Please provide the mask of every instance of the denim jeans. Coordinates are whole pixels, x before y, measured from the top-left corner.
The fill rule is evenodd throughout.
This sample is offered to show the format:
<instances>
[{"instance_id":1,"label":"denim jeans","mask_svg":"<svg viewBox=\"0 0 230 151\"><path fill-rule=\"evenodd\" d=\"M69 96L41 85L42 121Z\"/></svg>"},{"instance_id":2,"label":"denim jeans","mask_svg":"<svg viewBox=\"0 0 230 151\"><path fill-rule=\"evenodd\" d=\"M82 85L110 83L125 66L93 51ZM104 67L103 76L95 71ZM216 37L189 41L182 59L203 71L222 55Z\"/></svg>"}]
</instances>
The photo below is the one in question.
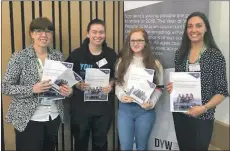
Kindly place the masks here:
<instances>
[{"instance_id":1,"label":"denim jeans","mask_svg":"<svg viewBox=\"0 0 230 151\"><path fill-rule=\"evenodd\" d=\"M155 111L154 109L148 110L143 109L141 106L135 103L125 103L119 102L118 119L118 132L120 144L120 149L123 150L133 150L134 137L135 137L136 149L139 150L147 150L148 148L148 141L155 119Z\"/></svg>"}]
</instances>

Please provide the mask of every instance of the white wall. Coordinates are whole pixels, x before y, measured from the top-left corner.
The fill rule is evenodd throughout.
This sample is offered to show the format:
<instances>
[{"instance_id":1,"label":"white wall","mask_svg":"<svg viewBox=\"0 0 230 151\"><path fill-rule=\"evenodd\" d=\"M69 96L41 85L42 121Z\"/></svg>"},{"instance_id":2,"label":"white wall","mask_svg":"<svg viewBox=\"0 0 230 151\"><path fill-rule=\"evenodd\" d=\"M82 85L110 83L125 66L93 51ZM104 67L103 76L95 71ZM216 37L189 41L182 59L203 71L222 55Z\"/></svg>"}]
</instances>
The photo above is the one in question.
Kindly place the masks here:
<instances>
[{"instance_id":1,"label":"white wall","mask_svg":"<svg viewBox=\"0 0 230 151\"><path fill-rule=\"evenodd\" d=\"M215 41L225 57L227 66L227 71L228 85L229 87L229 1L223 1L217 2L219 1L212 1L214 2L210 2L209 17L211 27ZM217 107L215 116L217 120L229 125L229 97L228 97L219 105Z\"/></svg>"},{"instance_id":2,"label":"white wall","mask_svg":"<svg viewBox=\"0 0 230 151\"><path fill-rule=\"evenodd\" d=\"M142 7L153 4L158 3L163 1L124 1L124 12L129 10L137 8Z\"/></svg>"}]
</instances>

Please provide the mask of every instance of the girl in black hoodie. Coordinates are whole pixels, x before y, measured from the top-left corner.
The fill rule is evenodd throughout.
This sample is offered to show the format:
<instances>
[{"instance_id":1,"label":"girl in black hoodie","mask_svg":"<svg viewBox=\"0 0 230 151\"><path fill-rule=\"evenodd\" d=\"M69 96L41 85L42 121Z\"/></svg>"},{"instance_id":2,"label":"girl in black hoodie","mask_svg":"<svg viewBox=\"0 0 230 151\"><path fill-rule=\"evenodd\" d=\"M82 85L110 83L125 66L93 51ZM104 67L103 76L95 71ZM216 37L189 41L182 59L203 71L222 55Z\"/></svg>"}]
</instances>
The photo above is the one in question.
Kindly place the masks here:
<instances>
[{"instance_id":1,"label":"girl in black hoodie","mask_svg":"<svg viewBox=\"0 0 230 151\"><path fill-rule=\"evenodd\" d=\"M101 68L110 69L110 83L107 87L103 87L103 92L109 94L108 101L96 101L84 102L84 91L88 88L89 84L82 82L77 84L74 88L72 97L70 98L71 102L70 106L71 120L71 131L74 137L75 143L75 150L86 151L88 150L88 146L90 131L92 131L92 151L107 151L107 134L113 119L114 111L114 93L113 89L114 85L114 68L116 60L116 53L112 48L108 47L105 41L105 22L99 19L94 19L88 24L87 29L87 38L85 39L80 47L72 51L72 52L66 61L69 62L74 63L74 68L72 69L84 79L85 77L85 72L86 68ZM98 64L103 59L103 64L98 65Z\"/></svg>"}]
</instances>

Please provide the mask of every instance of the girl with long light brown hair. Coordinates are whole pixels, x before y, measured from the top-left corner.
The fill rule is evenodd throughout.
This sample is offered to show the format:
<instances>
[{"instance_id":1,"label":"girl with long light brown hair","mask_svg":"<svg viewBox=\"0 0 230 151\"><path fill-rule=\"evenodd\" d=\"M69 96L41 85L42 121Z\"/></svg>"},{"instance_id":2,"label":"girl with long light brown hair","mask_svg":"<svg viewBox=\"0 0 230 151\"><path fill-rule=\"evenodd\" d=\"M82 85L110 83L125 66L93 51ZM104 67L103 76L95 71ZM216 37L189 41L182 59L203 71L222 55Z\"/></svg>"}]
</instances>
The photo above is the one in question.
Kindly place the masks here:
<instances>
[{"instance_id":1,"label":"girl with long light brown hair","mask_svg":"<svg viewBox=\"0 0 230 151\"><path fill-rule=\"evenodd\" d=\"M155 113L154 109L155 103L158 100L162 93L163 77L163 70L160 62L156 59L151 50L147 32L141 28L135 28L137 29L132 29L127 37L124 47L120 52L119 57L116 68L116 88L115 92L118 99L119 99L118 122L118 131L121 149L122 150L133 150L134 137L135 137L136 149L139 150L147 150L148 146L148 139L154 123L155 119ZM138 67L156 70L153 81L157 86L150 98L147 102L140 105L136 103L133 103L134 99L129 96L126 92L126 88L129 76L130 70L130 65Z\"/></svg>"}]
</instances>

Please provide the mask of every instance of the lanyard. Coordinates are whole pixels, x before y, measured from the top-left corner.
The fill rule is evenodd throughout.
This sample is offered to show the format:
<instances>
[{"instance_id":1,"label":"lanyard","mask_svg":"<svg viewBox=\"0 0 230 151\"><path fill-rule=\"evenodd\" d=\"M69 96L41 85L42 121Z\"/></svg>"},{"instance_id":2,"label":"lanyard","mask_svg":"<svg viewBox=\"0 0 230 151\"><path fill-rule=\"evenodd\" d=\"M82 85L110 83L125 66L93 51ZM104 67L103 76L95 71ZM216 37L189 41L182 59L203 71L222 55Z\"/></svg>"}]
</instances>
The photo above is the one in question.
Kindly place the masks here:
<instances>
[{"instance_id":1,"label":"lanyard","mask_svg":"<svg viewBox=\"0 0 230 151\"><path fill-rule=\"evenodd\" d=\"M37 66L40 80L41 80L43 72L43 66L42 61L38 58L36 61Z\"/></svg>"},{"instance_id":2,"label":"lanyard","mask_svg":"<svg viewBox=\"0 0 230 151\"><path fill-rule=\"evenodd\" d=\"M198 59L193 63L196 64L200 62L200 60L201 56L206 49L206 47L204 44L199 53ZM188 72L189 60L190 53L187 57L186 64L186 72Z\"/></svg>"}]
</instances>

